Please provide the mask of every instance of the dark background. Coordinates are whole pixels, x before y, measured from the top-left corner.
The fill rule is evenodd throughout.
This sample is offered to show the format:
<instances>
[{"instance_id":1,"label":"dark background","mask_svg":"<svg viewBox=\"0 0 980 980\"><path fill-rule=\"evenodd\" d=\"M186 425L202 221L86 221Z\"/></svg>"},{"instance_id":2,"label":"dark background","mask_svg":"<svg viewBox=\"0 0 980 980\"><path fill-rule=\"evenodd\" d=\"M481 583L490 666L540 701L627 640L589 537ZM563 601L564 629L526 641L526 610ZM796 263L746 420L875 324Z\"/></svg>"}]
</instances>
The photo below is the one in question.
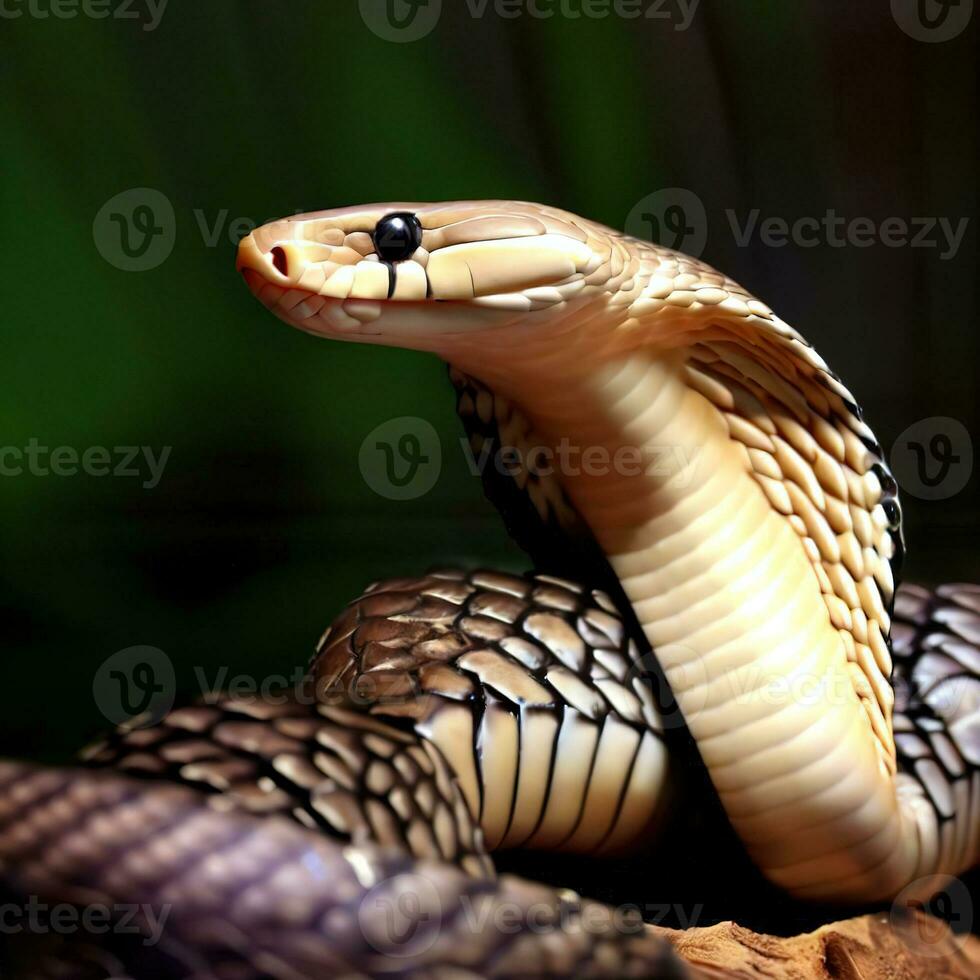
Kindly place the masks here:
<instances>
[{"instance_id":1,"label":"dark background","mask_svg":"<svg viewBox=\"0 0 980 980\"><path fill-rule=\"evenodd\" d=\"M886 450L907 426L931 416L951 416L977 434L975 25L945 44L921 43L899 29L886 1L702 2L686 32L670 21L572 18L473 18L465 2L447 1L438 28L425 39L401 45L377 38L364 24L356 2L171 1L156 31L144 31L139 20L0 19L3 262L2 445L173 447L163 480L151 491L131 477L0 477L1 754L62 761L106 723L92 694L94 671L113 652L141 643L161 648L173 661L181 694L195 693L195 667L263 676L304 664L323 626L369 581L449 562L526 567L462 460L451 392L439 362L411 352L331 344L285 329L252 298L234 272L233 221L371 201L503 197L552 203L620 228L638 200L662 188L689 188L703 200L709 222L704 258L744 283L812 341L856 393ZM724 214L763 216L934 217L971 220L957 255L943 261L938 248L737 245ZM905 494L910 577L926 581L980 578L977 477L963 491L934 503ZM372 494L358 472L358 448L373 427L395 416L421 416L438 428L447 462L432 492L404 504ZM107 200L134 186L159 189L175 208L176 248L163 265L142 273L117 270L93 244L93 219ZM218 222L221 237L210 247L201 228Z\"/></svg>"}]
</instances>

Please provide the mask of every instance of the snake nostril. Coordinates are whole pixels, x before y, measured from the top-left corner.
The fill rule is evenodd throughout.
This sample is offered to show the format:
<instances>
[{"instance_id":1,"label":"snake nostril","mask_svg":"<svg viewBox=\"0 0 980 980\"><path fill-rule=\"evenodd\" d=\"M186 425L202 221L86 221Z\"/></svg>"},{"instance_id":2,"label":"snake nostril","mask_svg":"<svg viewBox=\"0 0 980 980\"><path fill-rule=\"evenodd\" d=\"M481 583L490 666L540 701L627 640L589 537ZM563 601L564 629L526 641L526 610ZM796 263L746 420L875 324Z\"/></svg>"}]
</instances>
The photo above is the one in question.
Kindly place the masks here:
<instances>
[{"instance_id":1,"label":"snake nostril","mask_svg":"<svg viewBox=\"0 0 980 980\"><path fill-rule=\"evenodd\" d=\"M271 249L271 257L273 265L282 276L288 277L288 262L286 253L284 249L278 246Z\"/></svg>"}]
</instances>

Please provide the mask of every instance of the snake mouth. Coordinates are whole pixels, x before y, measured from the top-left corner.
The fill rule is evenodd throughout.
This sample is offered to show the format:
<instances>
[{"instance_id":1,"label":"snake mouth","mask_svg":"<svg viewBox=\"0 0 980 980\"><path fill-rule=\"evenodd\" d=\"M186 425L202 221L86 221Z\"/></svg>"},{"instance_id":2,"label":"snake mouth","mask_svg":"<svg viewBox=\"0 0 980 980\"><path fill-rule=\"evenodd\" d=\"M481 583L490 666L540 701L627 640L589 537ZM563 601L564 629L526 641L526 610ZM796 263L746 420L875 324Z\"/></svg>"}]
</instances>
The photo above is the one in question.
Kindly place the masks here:
<instances>
[{"instance_id":1,"label":"snake mouth","mask_svg":"<svg viewBox=\"0 0 980 980\"><path fill-rule=\"evenodd\" d=\"M378 334L370 326L381 314L380 301L335 298L323 296L310 289L299 288L275 281L253 267L239 265L246 284L252 293L265 307L290 326L314 335L332 338L361 335L366 338ZM287 274L280 272L285 280Z\"/></svg>"},{"instance_id":2,"label":"snake mouth","mask_svg":"<svg viewBox=\"0 0 980 980\"><path fill-rule=\"evenodd\" d=\"M466 301L430 299L414 300L347 298L326 296L311 289L298 287L270 278L263 272L247 266L240 266L243 277L252 294L271 312L291 327L320 338L392 345L430 350L437 349L437 338L472 332L475 326L487 328L507 326L514 321L514 314L507 311L476 307Z\"/></svg>"},{"instance_id":3,"label":"snake mouth","mask_svg":"<svg viewBox=\"0 0 980 980\"><path fill-rule=\"evenodd\" d=\"M371 262L379 272L370 274L377 278L383 273L392 279L381 298L380 277L374 287L375 296L367 289L358 290L356 280L343 272L353 272L352 266L341 266L325 284L318 288L299 284L306 272L294 251L278 245L261 251L248 236L239 246L237 266L251 293L272 313L289 326L317 337L381 344L435 351L439 349L439 339L471 334L476 330L505 328L525 319L528 310L515 308L513 303L434 296L428 284L413 295L401 297L396 284L402 268L389 263ZM340 270L342 282L331 285ZM334 285L339 295L329 295Z\"/></svg>"},{"instance_id":4,"label":"snake mouth","mask_svg":"<svg viewBox=\"0 0 980 980\"><path fill-rule=\"evenodd\" d=\"M274 313L293 327L325 337L381 341L387 338L403 346L433 347L428 338L504 326L584 297L590 275L597 282L605 281L600 268L609 251L568 221L528 206L512 206L509 214L493 202L464 202L451 205L379 205L301 215L263 225L244 238L239 245L237 265L253 293Z\"/></svg>"}]
</instances>

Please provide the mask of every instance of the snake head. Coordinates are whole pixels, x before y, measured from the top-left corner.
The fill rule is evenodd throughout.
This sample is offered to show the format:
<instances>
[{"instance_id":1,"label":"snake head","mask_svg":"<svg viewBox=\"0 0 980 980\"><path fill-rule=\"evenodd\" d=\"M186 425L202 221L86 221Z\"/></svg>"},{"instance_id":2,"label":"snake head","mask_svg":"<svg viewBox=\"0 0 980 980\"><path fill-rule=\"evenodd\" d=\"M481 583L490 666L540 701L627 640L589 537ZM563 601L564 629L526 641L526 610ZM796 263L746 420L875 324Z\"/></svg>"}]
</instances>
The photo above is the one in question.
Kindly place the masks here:
<instances>
[{"instance_id":1,"label":"snake head","mask_svg":"<svg viewBox=\"0 0 980 980\"><path fill-rule=\"evenodd\" d=\"M237 265L255 296L289 325L317 335L432 350L444 348L453 338L488 329L524 328L535 319L551 323L601 297L616 297L638 266L629 239L612 230L559 210L520 202L476 201L443 204L393 203L309 213L272 222L255 230L240 242Z\"/></svg>"}]
</instances>

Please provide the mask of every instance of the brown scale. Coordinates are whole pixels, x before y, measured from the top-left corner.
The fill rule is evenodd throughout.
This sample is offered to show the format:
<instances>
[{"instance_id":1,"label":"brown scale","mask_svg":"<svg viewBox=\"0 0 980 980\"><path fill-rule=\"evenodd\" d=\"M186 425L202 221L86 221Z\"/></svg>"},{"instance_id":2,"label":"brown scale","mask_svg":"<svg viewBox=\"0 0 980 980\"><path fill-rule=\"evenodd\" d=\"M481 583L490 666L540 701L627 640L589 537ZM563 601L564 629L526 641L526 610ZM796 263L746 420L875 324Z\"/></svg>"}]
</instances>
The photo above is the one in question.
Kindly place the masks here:
<instances>
[{"instance_id":1,"label":"brown scale","mask_svg":"<svg viewBox=\"0 0 980 980\"><path fill-rule=\"evenodd\" d=\"M974 863L980 855L980 585L947 584L932 592L919 586L903 585L898 590L892 636L894 659L895 708L894 725L899 770L903 778L912 779L940 816L939 867L951 870Z\"/></svg>"},{"instance_id":2,"label":"brown scale","mask_svg":"<svg viewBox=\"0 0 980 980\"><path fill-rule=\"evenodd\" d=\"M902 553L900 519L894 482L881 460L881 452L851 395L802 337L731 280L695 259L632 240L640 267L613 270L614 256L603 254L602 274L622 273L614 304L632 303L637 316L672 306L700 308L688 373L690 383L720 410L732 437L745 446L748 466L773 507L785 516L799 536L811 562L832 623L841 635L853 688L865 709L884 773L895 773L895 751L891 728L891 660L888 644L891 606ZM594 582L604 564L586 527L554 477L542 478L526 468L502 478L484 470L484 486L516 539L540 565L543 559ZM458 409L474 447L497 444L525 446L535 437L521 411L471 378L452 373L459 392ZM599 580L606 588L615 588L606 577ZM644 282L637 292L636 272Z\"/></svg>"},{"instance_id":3,"label":"brown scale","mask_svg":"<svg viewBox=\"0 0 980 980\"><path fill-rule=\"evenodd\" d=\"M478 382L454 371L453 380L459 390L457 410L469 434L469 444L476 460L485 460L485 465L492 465L494 461L486 459L486 454L503 446L516 453L505 463L518 489L527 493L541 520L547 522L555 521L562 529L570 529L578 518L558 481L542 475L534 466L534 451L542 445L535 437L527 419L510 401L494 394Z\"/></svg>"},{"instance_id":4,"label":"brown scale","mask_svg":"<svg viewBox=\"0 0 980 980\"><path fill-rule=\"evenodd\" d=\"M886 773L895 773L895 751L891 728L893 698L888 638L895 583L891 562L896 553L897 524L883 506L893 496L883 484L891 479L883 467L870 432L849 395L814 352L785 324L765 331L755 320L751 328L725 323L705 328L702 341L693 348L688 370L689 383L718 408L733 439L745 446L747 464L774 509L783 514L799 535L817 577L831 622L842 636L854 689L864 708Z\"/></svg>"},{"instance_id":5,"label":"brown scale","mask_svg":"<svg viewBox=\"0 0 980 980\"><path fill-rule=\"evenodd\" d=\"M3 938L4 976L62 978L151 977L163 980L192 977L220 980L264 980L274 977L596 977L682 976L688 973L665 940L618 910L510 875L494 879L472 877L443 861L426 861L370 844L346 845L284 818L258 818L240 809L219 813L204 793L160 779L150 782L107 771L57 770L0 762L0 881L49 908L66 902L84 909L95 902L110 914L109 929L50 929L32 936L27 928ZM152 942L153 924L162 931L162 941Z\"/></svg>"},{"instance_id":6,"label":"brown scale","mask_svg":"<svg viewBox=\"0 0 980 980\"><path fill-rule=\"evenodd\" d=\"M494 572L447 571L415 579L381 583L349 606L323 637L313 667L319 700L410 720L418 733L438 744L456 774L473 812L479 814L489 849L523 845L578 850L619 849L637 842L651 822L644 802L663 795L654 775L665 752L650 680L637 672L638 653L608 597L547 576L522 578Z\"/></svg>"},{"instance_id":7,"label":"brown scale","mask_svg":"<svg viewBox=\"0 0 980 980\"><path fill-rule=\"evenodd\" d=\"M436 746L367 715L325 705L307 705L285 692L268 698L220 696L215 701L176 709L150 728L120 729L83 754L88 766L117 769L130 775L181 782L213 795L212 803L223 809L239 809L260 815L278 814L357 844L368 841L407 851L419 857L458 862L468 873L480 876L493 875L493 869L455 779Z\"/></svg>"},{"instance_id":8,"label":"brown scale","mask_svg":"<svg viewBox=\"0 0 980 980\"><path fill-rule=\"evenodd\" d=\"M558 479L556 468L540 472L533 452L548 442L536 434L531 423L518 406L508 399L498 395L477 379L450 367L450 378L457 391L457 410L475 460L483 462L481 476L486 496L499 512L508 531L520 547L530 555L536 570L589 583L626 601L620 594L619 584L604 554ZM504 468L495 464L495 455L501 448L519 450Z\"/></svg>"}]
</instances>

